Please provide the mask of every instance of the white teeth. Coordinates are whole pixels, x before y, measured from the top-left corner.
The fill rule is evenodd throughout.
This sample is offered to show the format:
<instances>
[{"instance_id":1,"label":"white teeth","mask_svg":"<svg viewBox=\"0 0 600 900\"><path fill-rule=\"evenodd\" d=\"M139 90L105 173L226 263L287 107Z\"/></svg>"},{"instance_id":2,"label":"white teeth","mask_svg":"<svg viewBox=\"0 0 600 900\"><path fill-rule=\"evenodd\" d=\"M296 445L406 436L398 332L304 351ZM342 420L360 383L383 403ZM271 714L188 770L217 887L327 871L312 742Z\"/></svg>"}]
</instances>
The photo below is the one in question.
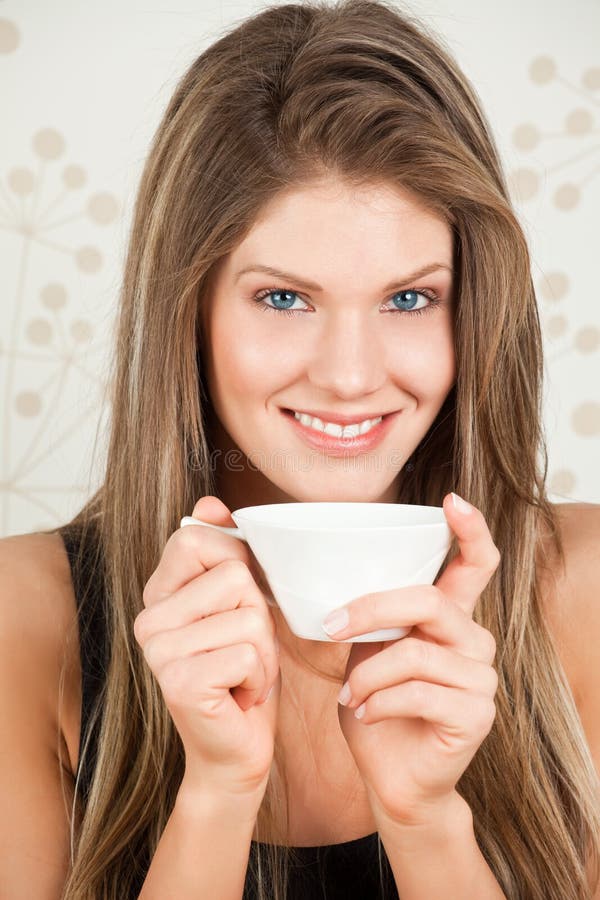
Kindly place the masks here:
<instances>
[{"instance_id":1,"label":"white teeth","mask_svg":"<svg viewBox=\"0 0 600 900\"><path fill-rule=\"evenodd\" d=\"M356 437L365 433L383 420L381 416L376 418L344 426L334 423L328 423L304 413L300 413L294 412L294 417L304 425L336 437L351 438Z\"/></svg>"}]
</instances>

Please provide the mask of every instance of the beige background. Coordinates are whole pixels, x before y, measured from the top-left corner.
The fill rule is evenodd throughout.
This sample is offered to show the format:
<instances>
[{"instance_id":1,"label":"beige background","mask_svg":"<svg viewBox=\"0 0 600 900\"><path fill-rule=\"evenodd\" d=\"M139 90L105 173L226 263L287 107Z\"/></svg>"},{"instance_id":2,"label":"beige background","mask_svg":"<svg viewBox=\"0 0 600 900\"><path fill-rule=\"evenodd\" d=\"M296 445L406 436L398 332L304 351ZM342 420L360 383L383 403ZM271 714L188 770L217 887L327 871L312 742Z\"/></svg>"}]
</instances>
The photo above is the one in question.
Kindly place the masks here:
<instances>
[{"instance_id":1,"label":"beige background","mask_svg":"<svg viewBox=\"0 0 600 900\"><path fill-rule=\"evenodd\" d=\"M108 411L103 393L125 247L136 187L150 139L181 72L223 30L261 7L254 2L208 3L201 0L106 0L101 4L76 0L0 0L0 111L2 122L0 157L0 536L54 526L75 511L99 481L104 455ZM531 246L547 353L545 415L554 498L600 502L600 337L598 248L600 194L600 4L595 0L507 0L414 0L408 7L443 35L484 100L509 175L514 199Z\"/></svg>"}]
</instances>

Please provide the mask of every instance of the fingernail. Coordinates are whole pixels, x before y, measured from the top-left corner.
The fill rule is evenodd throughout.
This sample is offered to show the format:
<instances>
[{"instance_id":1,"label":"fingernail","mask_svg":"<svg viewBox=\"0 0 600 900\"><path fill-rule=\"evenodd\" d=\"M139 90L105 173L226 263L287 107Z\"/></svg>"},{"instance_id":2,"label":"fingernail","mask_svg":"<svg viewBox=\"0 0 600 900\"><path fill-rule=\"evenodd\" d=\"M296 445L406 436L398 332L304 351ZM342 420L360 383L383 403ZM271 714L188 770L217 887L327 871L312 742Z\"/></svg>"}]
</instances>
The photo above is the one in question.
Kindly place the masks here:
<instances>
[{"instance_id":1,"label":"fingernail","mask_svg":"<svg viewBox=\"0 0 600 900\"><path fill-rule=\"evenodd\" d=\"M344 706L348 704L351 698L351 691L348 684L349 683L345 683L339 693L338 698L338 703Z\"/></svg>"},{"instance_id":2,"label":"fingernail","mask_svg":"<svg viewBox=\"0 0 600 900\"><path fill-rule=\"evenodd\" d=\"M451 494L454 507L460 513L465 515L471 513L473 507L459 496L452 492Z\"/></svg>"},{"instance_id":3,"label":"fingernail","mask_svg":"<svg viewBox=\"0 0 600 900\"><path fill-rule=\"evenodd\" d=\"M348 625L349 619L349 614L347 608L341 608L330 613L325 619L322 624L323 629L328 635L332 635L340 631Z\"/></svg>"}]
</instances>

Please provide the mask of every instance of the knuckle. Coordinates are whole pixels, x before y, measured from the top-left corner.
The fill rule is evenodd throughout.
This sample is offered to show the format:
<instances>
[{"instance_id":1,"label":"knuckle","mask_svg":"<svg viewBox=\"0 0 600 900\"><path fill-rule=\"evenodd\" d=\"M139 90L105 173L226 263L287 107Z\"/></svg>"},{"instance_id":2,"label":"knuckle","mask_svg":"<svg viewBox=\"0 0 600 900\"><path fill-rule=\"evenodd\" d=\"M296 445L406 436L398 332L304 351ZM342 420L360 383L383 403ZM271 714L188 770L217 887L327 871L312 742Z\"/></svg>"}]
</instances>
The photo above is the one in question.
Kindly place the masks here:
<instances>
[{"instance_id":1,"label":"knuckle","mask_svg":"<svg viewBox=\"0 0 600 900\"><path fill-rule=\"evenodd\" d=\"M186 553L197 550L199 545L200 535L197 533L201 531L197 526L191 527L181 527L171 534L167 541L167 545L172 544L177 546L177 548Z\"/></svg>"},{"instance_id":2,"label":"knuckle","mask_svg":"<svg viewBox=\"0 0 600 900\"><path fill-rule=\"evenodd\" d=\"M153 599L152 595L153 591L153 574L145 584L142 595L142 599L143 603L146 608L153 604Z\"/></svg>"},{"instance_id":3,"label":"knuckle","mask_svg":"<svg viewBox=\"0 0 600 900\"><path fill-rule=\"evenodd\" d=\"M400 644L400 648L404 651L406 663L409 669L417 671L426 669L430 656L430 649L428 644L424 641L413 638L405 638Z\"/></svg>"},{"instance_id":4,"label":"knuckle","mask_svg":"<svg viewBox=\"0 0 600 900\"><path fill-rule=\"evenodd\" d=\"M142 648L148 634L147 624L148 626L146 611L142 610L136 617L133 624L133 630L136 640Z\"/></svg>"},{"instance_id":5,"label":"knuckle","mask_svg":"<svg viewBox=\"0 0 600 900\"><path fill-rule=\"evenodd\" d=\"M494 543L490 549L488 558L486 562L485 568L487 573L491 575L495 572L499 565L501 560L501 555L499 549Z\"/></svg>"},{"instance_id":6,"label":"knuckle","mask_svg":"<svg viewBox=\"0 0 600 900\"><path fill-rule=\"evenodd\" d=\"M496 706L494 701L490 698L487 698L480 704L478 724L480 730L487 734L491 729L496 716Z\"/></svg>"},{"instance_id":7,"label":"knuckle","mask_svg":"<svg viewBox=\"0 0 600 900\"><path fill-rule=\"evenodd\" d=\"M244 669L248 670L254 667L257 661L258 654L255 645L249 642L241 643L239 650L239 654L240 662Z\"/></svg>"},{"instance_id":8,"label":"knuckle","mask_svg":"<svg viewBox=\"0 0 600 900\"><path fill-rule=\"evenodd\" d=\"M488 630L479 625L479 639L481 647L481 655L484 660L491 663L495 657L497 648L496 640L492 633Z\"/></svg>"},{"instance_id":9,"label":"knuckle","mask_svg":"<svg viewBox=\"0 0 600 900\"><path fill-rule=\"evenodd\" d=\"M160 635L149 636L144 645L143 651L146 661L151 670L156 674L160 664L162 656Z\"/></svg>"},{"instance_id":10,"label":"knuckle","mask_svg":"<svg viewBox=\"0 0 600 900\"><path fill-rule=\"evenodd\" d=\"M496 692L499 684L499 676L497 670L490 666L488 670L489 671L490 693L494 696Z\"/></svg>"},{"instance_id":11,"label":"knuckle","mask_svg":"<svg viewBox=\"0 0 600 900\"><path fill-rule=\"evenodd\" d=\"M243 609L247 622L247 628L250 636L258 640L262 640L266 637L270 637L270 628L263 613L258 609L254 607L246 607Z\"/></svg>"},{"instance_id":12,"label":"knuckle","mask_svg":"<svg viewBox=\"0 0 600 900\"><path fill-rule=\"evenodd\" d=\"M166 699L172 701L180 701L182 696L186 693L188 678L188 667L185 659L178 658L167 663L162 670L160 680L161 688Z\"/></svg>"},{"instance_id":13,"label":"knuckle","mask_svg":"<svg viewBox=\"0 0 600 900\"><path fill-rule=\"evenodd\" d=\"M231 558L224 561L222 565L228 577L235 586L241 587L247 585L251 577L248 567L243 560L235 558Z\"/></svg>"}]
</instances>

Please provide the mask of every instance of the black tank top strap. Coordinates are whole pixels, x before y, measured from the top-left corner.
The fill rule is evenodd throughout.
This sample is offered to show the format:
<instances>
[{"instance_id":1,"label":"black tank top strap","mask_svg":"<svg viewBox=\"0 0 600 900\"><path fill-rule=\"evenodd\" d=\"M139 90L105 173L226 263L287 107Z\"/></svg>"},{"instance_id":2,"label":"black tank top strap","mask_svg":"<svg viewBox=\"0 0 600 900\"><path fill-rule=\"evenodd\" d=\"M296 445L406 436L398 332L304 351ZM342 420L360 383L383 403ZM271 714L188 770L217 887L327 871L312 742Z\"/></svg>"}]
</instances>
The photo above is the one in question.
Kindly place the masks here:
<instances>
[{"instance_id":1,"label":"black tank top strap","mask_svg":"<svg viewBox=\"0 0 600 900\"><path fill-rule=\"evenodd\" d=\"M78 616L82 686L82 698L78 774L81 798L86 804L96 763L98 738L101 721L101 694L106 676L108 661L108 638L105 613L104 574L93 532L83 536L80 528L70 525L59 528L70 563Z\"/></svg>"}]
</instances>

